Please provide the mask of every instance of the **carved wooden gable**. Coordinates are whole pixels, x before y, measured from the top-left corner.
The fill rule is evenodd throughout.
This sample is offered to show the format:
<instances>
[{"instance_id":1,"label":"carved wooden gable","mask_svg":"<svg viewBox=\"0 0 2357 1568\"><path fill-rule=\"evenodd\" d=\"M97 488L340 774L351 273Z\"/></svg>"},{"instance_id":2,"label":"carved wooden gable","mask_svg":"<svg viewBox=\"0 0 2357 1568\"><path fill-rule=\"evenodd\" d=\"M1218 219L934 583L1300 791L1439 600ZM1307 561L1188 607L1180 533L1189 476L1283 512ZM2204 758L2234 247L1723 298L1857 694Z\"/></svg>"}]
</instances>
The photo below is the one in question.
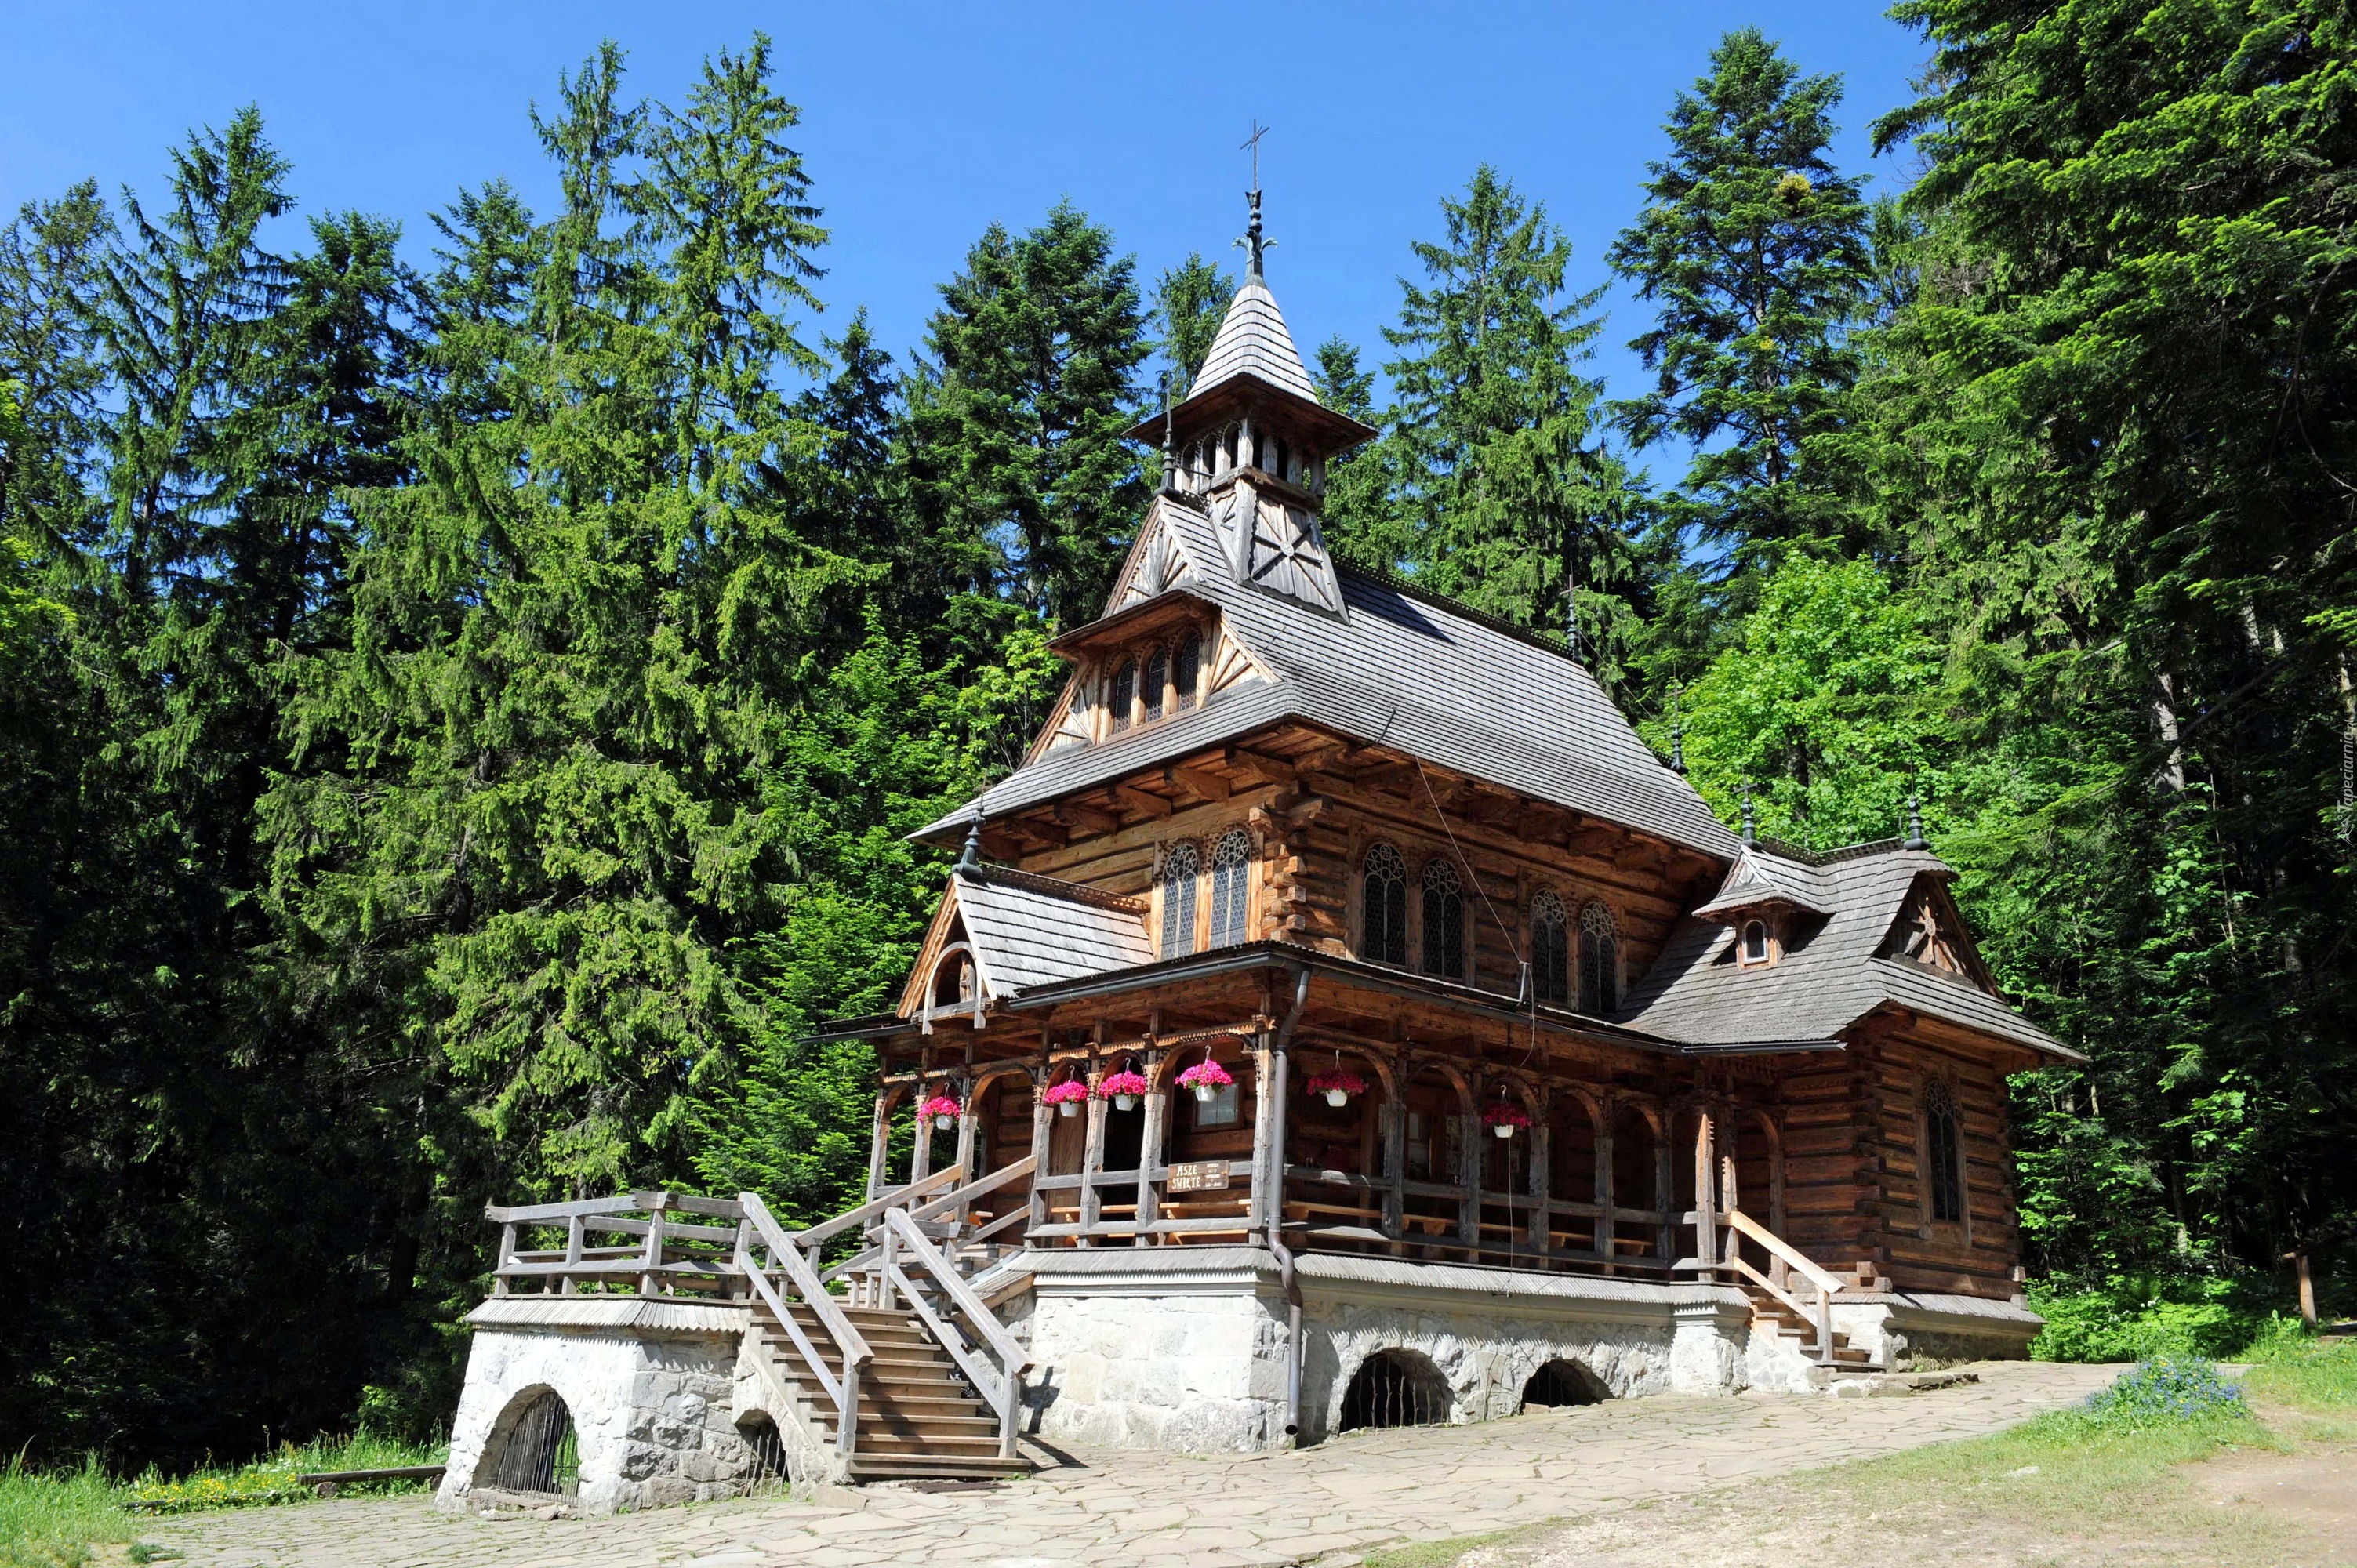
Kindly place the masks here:
<instances>
[{"instance_id":1,"label":"carved wooden gable","mask_svg":"<svg viewBox=\"0 0 2357 1568\"><path fill-rule=\"evenodd\" d=\"M1933 878L1918 876L1877 956L1910 961L1953 974L1992 993L1996 986L1968 934L1961 916L1945 887Z\"/></svg>"}]
</instances>

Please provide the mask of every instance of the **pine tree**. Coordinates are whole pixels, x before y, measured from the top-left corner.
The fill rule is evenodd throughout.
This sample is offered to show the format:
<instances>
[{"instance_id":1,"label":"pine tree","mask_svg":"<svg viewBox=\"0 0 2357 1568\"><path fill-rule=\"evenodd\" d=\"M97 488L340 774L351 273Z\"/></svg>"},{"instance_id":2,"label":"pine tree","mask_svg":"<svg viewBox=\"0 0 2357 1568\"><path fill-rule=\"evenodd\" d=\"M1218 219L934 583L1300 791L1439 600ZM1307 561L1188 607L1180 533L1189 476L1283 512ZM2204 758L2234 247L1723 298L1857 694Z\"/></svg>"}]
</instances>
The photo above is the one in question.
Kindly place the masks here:
<instances>
[{"instance_id":1,"label":"pine tree","mask_svg":"<svg viewBox=\"0 0 2357 1568\"><path fill-rule=\"evenodd\" d=\"M1666 127L1673 150L1650 166L1646 206L1611 248L1608 260L1659 311L1654 327L1631 343L1656 376L1651 391L1619 406L1618 420L1641 449L1675 444L1694 451L1684 482L1665 501L1667 521L1718 553L1714 571L1722 578L1749 579L1792 543L1822 542L1854 551L1870 544L1846 497L1838 441L1850 418L1848 394L1858 371L1848 328L1868 285L1867 212L1857 177L1842 176L1828 158L1841 83L1834 75L1803 76L1756 27L1727 33L1712 52L1709 72L1675 99ZM1738 581L1732 602L1740 607L1749 590Z\"/></svg>"},{"instance_id":2,"label":"pine tree","mask_svg":"<svg viewBox=\"0 0 2357 1568\"><path fill-rule=\"evenodd\" d=\"M1088 618L1099 609L1147 498L1146 476L1121 435L1138 413L1135 373L1150 353L1132 259L1114 255L1112 235L1066 202L1053 209L1043 224L1018 238L995 223L972 248L928 328L931 358L906 388L911 499L922 527L947 550L977 562L975 586L1064 622Z\"/></svg>"},{"instance_id":3,"label":"pine tree","mask_svg":"<svg viewBox=\"0 0 2357 1568\"><path fill-rule=\"evenodd\" d=\"M1347 560L1390 571L1408 570L1411 537L1392 500L1397 484L1394 446L1377 439L1329 459L1320 522L1329 547ZM1380 417L1373 404L1373 375L1362 369L1359 347L1337 336L1318 345L1310 371L1321 403L1372 426Z\"/></svg>"}]
</instances>

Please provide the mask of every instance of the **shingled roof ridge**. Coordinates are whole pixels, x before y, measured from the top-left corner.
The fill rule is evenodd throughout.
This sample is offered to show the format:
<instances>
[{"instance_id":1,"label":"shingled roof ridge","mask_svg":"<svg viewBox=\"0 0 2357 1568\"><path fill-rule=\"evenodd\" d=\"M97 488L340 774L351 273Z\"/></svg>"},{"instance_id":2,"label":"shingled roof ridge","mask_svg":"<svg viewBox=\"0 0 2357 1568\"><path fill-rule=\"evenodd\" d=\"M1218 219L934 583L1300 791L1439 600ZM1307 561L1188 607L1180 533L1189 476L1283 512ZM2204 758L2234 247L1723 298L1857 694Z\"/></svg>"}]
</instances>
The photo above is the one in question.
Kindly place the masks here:
<instances>
[{"instance_id":1,"label":"shingled roof ridge","mask_svg":"<svg viewBox=\"0 0 2357 1568\"><path fill-rule=\"evenodd\" d=\"M981 862L974 865L952 867L952 876L1019 888L1122 913L1143 915L1151 908L1146 900L994 862Z\"/></svg>"},{"instance_id":2,"label":"shingled roof ridge","mask_svg":"<svg viewBox=\"0 0 2357 1568\"><path fill-rule=\"evenodd\" d=\"M1900 852L1905 849L1905 841L1896 836L1855 843L1821 851L1761 834L1757 840L1758 847L1780 857L1814 868L1823 868L1838 863Z\"/></svg>"}]
</instances>

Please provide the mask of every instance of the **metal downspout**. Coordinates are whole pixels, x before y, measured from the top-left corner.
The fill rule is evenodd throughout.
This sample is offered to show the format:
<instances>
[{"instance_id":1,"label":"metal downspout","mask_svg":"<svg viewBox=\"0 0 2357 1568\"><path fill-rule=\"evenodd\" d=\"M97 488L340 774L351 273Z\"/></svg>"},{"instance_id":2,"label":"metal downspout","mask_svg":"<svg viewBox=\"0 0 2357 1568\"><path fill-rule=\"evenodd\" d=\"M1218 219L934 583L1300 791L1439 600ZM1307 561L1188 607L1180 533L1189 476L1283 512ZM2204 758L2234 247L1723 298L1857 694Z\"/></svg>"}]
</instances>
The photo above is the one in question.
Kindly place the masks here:
<instances>
[{"instance_id":1,"label":"metal downspout","mask_svg":"<svg viewBox=\"0 0 2357 1568\"><path fill-rule=\"evenodd\" d=\"M1308 967L1297 967L1296 994L1275 1036L1274 1133L1271 1143L1270 1189L1273 1200L1266 1239L1279 1268L1280 1283L1288 1305L1287 1368L1285 1437L1297 1443L1302 1366L1302 1296L1295 1268L1295 1256L1282 1240L1283 1181L1286 1161L1286 1143L1289 1078L1289 1038L1305 1008L1310 978Z\"/></svg>"}]
</instances>

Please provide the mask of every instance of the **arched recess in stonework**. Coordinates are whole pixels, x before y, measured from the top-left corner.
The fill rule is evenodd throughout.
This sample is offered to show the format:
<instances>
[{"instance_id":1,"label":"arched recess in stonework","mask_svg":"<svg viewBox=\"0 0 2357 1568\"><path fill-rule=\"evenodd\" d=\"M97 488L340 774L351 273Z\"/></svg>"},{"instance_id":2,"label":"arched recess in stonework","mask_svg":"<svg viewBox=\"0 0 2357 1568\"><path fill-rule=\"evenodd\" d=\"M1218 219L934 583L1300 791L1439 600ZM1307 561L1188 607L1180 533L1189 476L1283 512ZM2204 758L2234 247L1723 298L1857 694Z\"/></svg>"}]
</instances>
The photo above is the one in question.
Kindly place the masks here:
<instances>
[{"instance_id":1,"label":"arched recess in stonework","mask_svg":"<svg viewBox=\"0 0 2357 1568\"><path fill-rule=\"evenodd\" d=\"M1524 1382L1520 1402L1523 1408L1555 1408L1598 1403L1609 1397L1609 1391L1602 1380L1582 1363L1567 1359L1554 1359L1543 1364Z\"/></svg>"},{"instance_id":2,"label":"arched recess in stonework","mask_svg":"<svg viewBox=\"0 0 2357 1568\"><path fill-rule=\"evenodd\" d=\"M1345 1386L1336 1425L1338 1432L1444 1423L1453 1419L1454 1401L1448 1383L1431 1359L1419 1351L1397 1347L1374 1351L1358 1364Z\"/></svg>"},{"instance_id":3,"label":"arched recess in stonework","mask_svg":"<svg viewBox=\"0 0 2357 1568\"><path fill-rule=\"evenodd\" d=\"M553 1387L538 1385L515 1394L495 1422L475 1472L474 1487L531 1496L574 1497L580 1491L579 1439L572 1411Z\"/></svg>"}]
</instances>

